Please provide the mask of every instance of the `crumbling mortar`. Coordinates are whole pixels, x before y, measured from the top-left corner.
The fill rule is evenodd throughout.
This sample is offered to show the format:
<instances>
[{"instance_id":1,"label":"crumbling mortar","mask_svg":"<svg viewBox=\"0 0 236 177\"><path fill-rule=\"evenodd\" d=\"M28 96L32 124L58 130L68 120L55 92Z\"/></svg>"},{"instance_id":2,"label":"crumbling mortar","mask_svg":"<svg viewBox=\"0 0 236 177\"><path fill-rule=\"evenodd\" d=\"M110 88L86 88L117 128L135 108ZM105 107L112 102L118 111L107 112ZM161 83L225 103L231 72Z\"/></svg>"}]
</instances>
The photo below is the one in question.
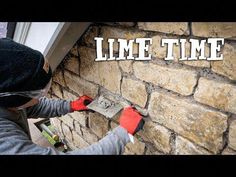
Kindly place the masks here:
<instances>
[{"instance_id":1,"label":"crumbling mortar","mask_svg":"<svg viewBox=\"0 0 236 177\"><path fill-rule=\"evenodd\" d=\"M152 143L148 141L144 141L142 142L146 145L145 146L146 151L144 151L145 156L147 154L147 150L150 149L154 152L157 152L161 154L166 154L166 153L156 148L153 144L154 143Z\"/></svg>"},{"instance_id":2,"label":"crumbling mortar","mask_svg":"<svg viewBox=\"0 0 236 177\"><path fill-rule=\"evenodd\" d=\"M62 98L64 98L64 94L63 89L64 87L59 84L58 83L60 91L62 95Z\"/></svg>"},{"instance_id":3,"label":"crumbling mortar","mask_svg":"<svg viewBox=\"0 0 236 177\"><path fill-rule=\"evenodd\" d=\"M124 76L121 76L120 85L120 89L119 87L120 91L120 95L123 96L122 87L123 80Z\"/></svg>"},{"instance_id":4,"label":"crumbling mortar","mask_svg":"<svg viewBox=\"0 0 236 177\"><path fill-rule=\"evenodd\" d=\"M231 80L225 76L218 74L214 72L208 68L203 68L199 70L199 73L201 77L203 77L213 80L226 84L231 84L236 85L236 81Z\"/></svg>"},{"instance_id":5,"label":"crumbling mortar","mask_svg":"<svg viewBox=\"0 0 236 177\"><path fill-rule=\"evenodd\" d=\"M236 120L235 117L236 119L236 114L230 113L227 121L227 128L223 135L223 139L225 143L221 151L221 155L226 148L230 148L232 151L233 149L228 146L229 144L229 132L230 126L232 122L232 121Z\"/></svg>"},{"instance_id":6,"label":"crumbling mortar","mask_svg":"<svg viewBox=\"0 0 236 177\"><path fill-rule=\"evenodd\" d=\"M81 127L83 126L79 125L81 134L81 136L84 136L84 133Z\"/></svg>"},{"instance_id":7,"label":"crumbling mortar","mask_svg":"<svg viewBox=\"0 0 236 177\"><path fill-rule=\"evenodd\" d=\"M197 80L195 86L194 85L193 90L191 96L193 96L198 86L199 81L200 77L200 74L198 72L196 78Z\"/></svg>"},{"instance_id":8,"label":"crumbling mortar","mask_svg":"<svg viewBox=\"0 0 236 177\"><path fill-rule=\"evenodd\" d=\"M112 120L108 120L108 129L109 131L112 130L111 125Z\"/></svg>"},{"instance_id":9,"label":"crumbling mortar","mask_svg":"<svg viewBox=\"0 0 236 177\"><path fill-rule=\"evenodd\" d=\"M147 93L147 100L144 108L147 109L148 109L148 108L150 101L152 90L152 88L150 84L145 84L145 88Z\"/></svg>"},{"instance_id":10,"label":"crumbling mortar","mask_svg":"<svg viewBox=\"0 0 236 177\"><path fill-rule=\"evenodd\" d=\"M85 115L86 113L85 126L87 128L89 128L89 113L86 112Z\"/></svg>"},{"instance_id":11,"label":"crumbling mortar","mask_svg":"<svg viewBox=\"0 0 236 177\"><path fill-rule=\"evenodd\" d=\"M171 148L171 149L169 153L170 154L175 154L176 150L176 133L172 131L171 130L171 135L169 140L169 144Z\"/></svg>"},{"instance_id":12,"label":"crumbling mortar","mask_svg":"<svg viewBox=\"0 0 236 177\"><path fill-rule=\"evenodd\" d=\"M192 36L192 23L190 22L188 22L189 35Z\"/></svg>"},{"instance_id":13,"label":"crumbling mortar","mask_svg":"<svg viewBox=\"0 0 236 177\"><path fill-rule=\"evenodd\" d=\"M145 145L143 155L146 155L147 151L146 143Z\"/></svg>"},{"instance_id":14,"label":"crumbling mortar","mask_svg":"<svg viewBox=\"0 0 236 177\"><path fill-rule=\"evenodd\" d=\"M225 132L223 132L223 137L222 138L223 140L223 144L222 149L220 149L218 154L222 154L222 153L227 146L228 146L229 136L229 132L230 122L230 118L232 116L229 116L229 118L227 120L227 128Z\"/></svg>"},{"instance_id":15,"label":"crumbling mortar","mask_svg":"<svg viewBox=\"0 0 236 177\"><path fill-rule=\"evenodd\" d=\"M58 96L53 93L50 95L55 98L60 99Z\"/></svg>"},{"instance_id":16,"label":"crumbling mortar","mask_svg":"<svg viewBox=\"0 0 236 177\"><path fill-rule=\"evenodd\" d=\"M133 22L135 23L134 28L138 29L138 22Z\"/></svg>"}]
</instances>

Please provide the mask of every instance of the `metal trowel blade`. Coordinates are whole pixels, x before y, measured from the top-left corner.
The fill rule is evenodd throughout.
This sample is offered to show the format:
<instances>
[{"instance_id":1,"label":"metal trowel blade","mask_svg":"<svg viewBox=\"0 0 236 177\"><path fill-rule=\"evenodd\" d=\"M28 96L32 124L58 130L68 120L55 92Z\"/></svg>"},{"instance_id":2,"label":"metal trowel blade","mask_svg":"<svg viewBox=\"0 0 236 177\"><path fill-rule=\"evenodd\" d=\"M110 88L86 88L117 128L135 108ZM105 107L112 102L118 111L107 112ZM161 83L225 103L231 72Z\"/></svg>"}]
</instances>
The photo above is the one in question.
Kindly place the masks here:
<instances>
[{"instance_id":1,"label":"metal trowel blade","mask_svg":"<svg viewBox=\"0 0 236 177\"><path fill-rule=\"evenodd\" d=\"M110 119L114 117L115 117L115 115L119 113L123 108L122 104L116 103L102 96L101 96L96 98L88 105L87 106L89 109L101 114L106 117Z\"/></svg>"}]
</instances>

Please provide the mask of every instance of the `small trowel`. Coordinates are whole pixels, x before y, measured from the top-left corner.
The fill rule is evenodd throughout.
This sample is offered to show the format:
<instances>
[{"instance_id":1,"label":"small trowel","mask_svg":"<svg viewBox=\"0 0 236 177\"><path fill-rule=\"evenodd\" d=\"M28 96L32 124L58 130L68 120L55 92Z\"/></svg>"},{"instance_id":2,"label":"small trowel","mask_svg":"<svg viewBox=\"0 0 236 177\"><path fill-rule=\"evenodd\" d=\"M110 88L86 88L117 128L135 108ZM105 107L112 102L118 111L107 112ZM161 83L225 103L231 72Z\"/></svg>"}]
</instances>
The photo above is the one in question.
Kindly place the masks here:
<instances>
[{"instance_id":1,"label":"small trowel","mask_svg":"<svg viewBox=\"0 0 236 177\"><path fill-rule=\"evenodd\" d=\"M91 110L101 114L107 118L109 119L113 119L113 118L117 117L118 113L123 109L123 105L114 102L103 96L98 96L100 97L96 97L89 105L86 106ZM133 135L129 134L128 134L130 139L133 144L134 142L134 140Z\"/></svg>"},{"instance_id":2,"label":"small trowel","mask_svg":"<svg viewBox=\"0 0 236 177\"><path fill-rule=\"evenodd\" d=\"M98 96L100 97L96 97L89 105L86 106L91 110L101 114L107 118L110 119L114 118L123 108L122 104L116 103L103 96Z\"/></svg>"}]
</instances>

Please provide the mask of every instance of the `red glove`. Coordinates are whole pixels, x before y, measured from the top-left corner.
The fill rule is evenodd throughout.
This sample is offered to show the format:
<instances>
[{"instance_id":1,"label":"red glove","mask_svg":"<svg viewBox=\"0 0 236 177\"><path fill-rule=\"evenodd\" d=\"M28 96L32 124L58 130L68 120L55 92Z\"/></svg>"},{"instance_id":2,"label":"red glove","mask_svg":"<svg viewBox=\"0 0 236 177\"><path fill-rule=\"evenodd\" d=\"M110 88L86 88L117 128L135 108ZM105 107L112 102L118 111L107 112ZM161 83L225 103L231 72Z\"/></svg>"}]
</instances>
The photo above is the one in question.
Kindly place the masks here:
<instances>
[{"instance_id":1,"label":"red glove","mask_svg":"<svg viewBox=\"0 0 236 177\"><path fill-rule=\"evenodd\" d=\"M74 111L84 111L88 110L87 105L91 103L92 102L92 98L89 97L85 95L82 96L77 99L78 100L73 101L70 103L71 107L71 110Z\"/></svg>"},{"instance_id":2,"label":"red glove","mask_svg":"<svg viewBox=\"0 0 236 177\"><path fill-rule=\"evenodd\" d=\"M142 118L142 117L135 109L130 106L126 108L125 107L122 113L121 114L119 122L120 122L120 126L126 129L128 132L129 133L133 135L141 129L142 129L143 126L145 122L144 121Z\"/></svg>"}]
</instances>

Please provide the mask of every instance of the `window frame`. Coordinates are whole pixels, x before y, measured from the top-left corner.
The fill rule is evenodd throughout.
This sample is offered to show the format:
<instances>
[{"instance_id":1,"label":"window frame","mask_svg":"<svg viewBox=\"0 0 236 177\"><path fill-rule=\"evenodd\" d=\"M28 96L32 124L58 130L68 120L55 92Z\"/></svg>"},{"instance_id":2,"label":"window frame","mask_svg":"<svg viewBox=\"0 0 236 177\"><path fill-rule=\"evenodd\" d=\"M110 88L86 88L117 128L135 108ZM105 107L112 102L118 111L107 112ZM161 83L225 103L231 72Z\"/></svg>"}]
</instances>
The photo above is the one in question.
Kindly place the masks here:
<instances>
[{"instance_id":1,"label":"window frame","mask_svg":"<svg viewBox=\"0 0 236 177\"><path fill-rule=\"evenodd\" d=\"M52 69L53 72L71 49L76 42L83 34L88 28L90 26L91 22L60 22L57 29L56 29L54 33L51 37L43 54L45 57L49 62ZM16 24L16 27L14 35L13 40L22 44L25 44L26 38L27 40L29 30L33 22L20 22Z\"/></svg>"},{"instance_id":2,"label":"window frame","mask_svg":"<svg viewBox=\"0 0 236 177\"><path fill-rule=\"evenodd\" d=\"M15 31L16 26L16 22L7 22L7 33L6 37L9 38L13 39Z\"/></svg>"}]
</instances>

